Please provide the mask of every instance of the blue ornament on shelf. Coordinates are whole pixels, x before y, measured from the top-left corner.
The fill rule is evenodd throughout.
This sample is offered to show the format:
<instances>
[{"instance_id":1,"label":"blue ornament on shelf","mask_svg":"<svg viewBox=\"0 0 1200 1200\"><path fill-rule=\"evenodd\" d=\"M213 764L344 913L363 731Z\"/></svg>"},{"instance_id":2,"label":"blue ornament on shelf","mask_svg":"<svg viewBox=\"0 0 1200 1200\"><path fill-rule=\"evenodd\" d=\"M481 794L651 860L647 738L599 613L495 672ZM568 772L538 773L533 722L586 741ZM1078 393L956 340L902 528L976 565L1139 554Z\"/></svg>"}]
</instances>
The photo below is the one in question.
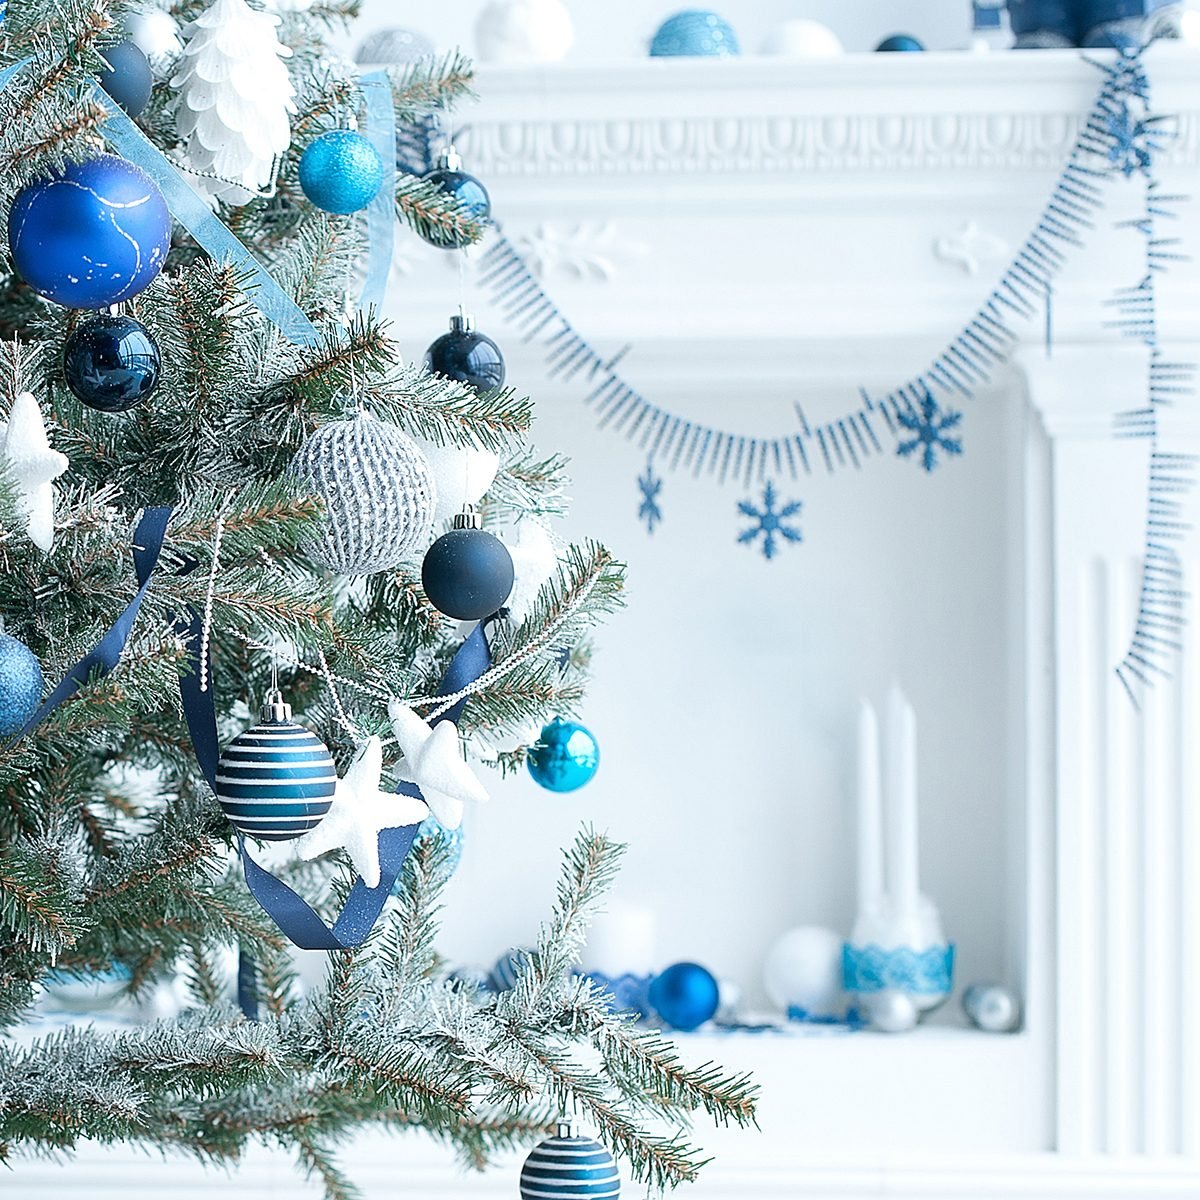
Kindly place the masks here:
<instances>
[{"instance_id":1,"label":"blue ornament on shelf","mask_svg":"<svg viewBox=\"0 0 1200 1200\"><path fill-rule=\"evenodd\" d=\"M606 996L615 1010L633 1012L640 1019L646 1019L653 1015L649 1000L649 989L654 977L626 973L613 977L597 972L591 972L586 975Z\"/></svg>"},{"instance_id":2,"label":"blue ornament on shelf","mask_svg":"<svg viewBox=\"0 0 1200 1200\"><path fill-rule=\"evenodd\" d=\"M907 34L895 34L884 39L876 46L876 52L923 52L926 48L917 38Z\"/></svg>"},{"instance_id":3,"label":"blue ornament on shelf","mask_svg":"<svg viewBox=\"0 0 1200 1200\"><path fill-rule=\"evenodd\" d=\"M548 790L560 793L573 791L587 784L595 775L599 765L600 755L598 744L590 731L578 723L556 717L542 729L537 742L529 749L526 760L530 774L539 785Z\"/></svg>"},{"instance_id":4,"label":"blue ornament on shelf","mask_svg":"<svg viewBox=\"0 0 1200 1200\"><path fill-rule=\"evenodd\" d=\"M496 390L503 386L506 373L504 359L498 346L491 338L475 330L470 315L458 314L451 317L449 332L442 335L432 343L425 354L424 367L429 372L464 383L480 392Z\"/></svg>"},{"instance_id":5,"label":"blue ornament on shelf","mask_svg":"<svg viewBox=\"0 0 1200 1200\"><path fill-rule=\"evenodd\" d=\"M429 600L439 611L458 620L481 620L498 612L512 591L515 575L512 558L502 541L481 528L479 515L472 510L455 515L453 529L436 540L426 553L422 565L422 585Z\"/></svg>"},{"instance_id":6,"label":"blue ornament on shelf","mask_svg":"<svg viewBox=\"0 0 1200 1200\"><path fill-rule=\"evenodd\" d=\"M690 1032L712 1019L719 1007L720 991L718 980L703 966L690 962L681 962L668 967L654 979L649 988L648 997L651 1006L666 1025L679 1031Z\"/></svg>"},{"instance_id":7,"label":"blue ornament on shelf","mask_svg":"<svg viewBox=\"0 0 1200 1200\"><path fill-rule=\"evenodd\" d=\"M366 137L352 130L333 130L319 136L305 150L301 157L298 170L299 182L306 197L317 207L327 212L344 215L359 211L369 205L378 193L383 181L383 165L379 153Z\"/></svg>"},{"instance_id":8,"label":"blue ornament on shelf","mask_svg":"<svg viewBox=\"0 0 1200 1200\"><path fill-rule=\"evenodd\" d=\"M236 737L225 750L217 764L216 797L228 820L240 833L269 841L291 840L315 828L329 811L337 782L336 770L328 748L319 738L291 719L291 709L277 689L270 692L260 714L260 724Z\"/></svg>"},{"instance_id":9,"label":"blue ornament on shelf","mask_svg":"<svg viewBox=\"0 0 1200 1200\"><path fill-rule=\"evenodd\" d=\"M461 158L453 148L449 147L439 155L434 168L425 175L424 179L455 200L462 211L484 223L490 219L490 198L486 188L477 178L462 170ZM449 249L458 248L468 243L454 233L434 227L421 231L422 236L431 244L440 248Z\"/></svg>"},{"instance_id":10,"label":"blue ornament on shelf","mask_svg":"<svg viewBox=\"0 0 1200 1200\"><path fill-rule=\"evenodd\" d=\"M44 689L44 680L39 661L24 643L8 634L0 633L0 737L9 737L21 730L37 710L42 700Z\"/></svg>"},{"instance_id":11,"label":"blue ornament on shelf","mask_svg":"<svg viewBox=\"0 0 1200 1200\"><path fill-rule=\"evenodd\" d=\"M8 221L8 241L14 265L27 284L42 296L70 308L101 309L127 301L145 289L162 269L170 245L170 218L163 196L150 176L133 164L111 154L68 165L63 171L22 188L13 202Z\"/></svg>"},{"instance_id":12,"label":"blue ornament on shelf","mask_svg":"<svg viewBox=\"0 0 1200 1200\"><path fill-rule=\"evenodd\" d=\"M63 365L64 377L72 393L84 404L99 411L113 413L129 410L147 398L157 385L161 368L161 357L158 345L148 329L138 321L128 316L101 314L86 320L68 337L64 346Z\"/></svg>"},{"instance_id":13,"label":"blue ornament on shelf","mask_svg":"<svg viewBox=\"0 0 1200 1200\"><path fill-rule=\"evenodd\" d=\"M512 948L504 953L496 962L487 978L492 991L499 992L511 990L516 985L518 973L523 966L531 951L519 948Z\"/></svg>"},{"instance_id":14,"label":"blue ornament on shelf","mask_svg":"<svg viewBox=\"0 0 1200 1200\"><path fill-rule=\"evenodd\" d=\"M620 1174L614 1159L607 1149L597 1140L575 1135L571 1121L563 1119L558 1122L556 1135L542 1142L530 1152L522 1168L520 1179L520 1193L522 1200L614 1200L620 1195Z\"/></svg>"},{"instance_id":15,"label":"blue ornament on shelf","mask_svg":"<svg viewBox=\"0 0 1200 1200\"><path fill-rule=\"evenodd\" d=\"M446 848L446 876L452 875L457 869L461 861L464 843L464 828L462 824L452 830L445 827L431 814L418 827L414 845L431 838L440 838Z\"/></svg>"},{"instance_id":16,"label":"blue ornament on shelf","mask_svg":"<svg viewBox=\"0 0 1200 1200\"><path fill-rule=\"evenodd\" d=\"M740 54L740 47L734 30L721 16L708 10L684 10L666 19L659 27L652 40L649 53L652 57L697 56L735 56Z\"/></svg>"},{"instance_id":17,"label":"blue ornament on shelf","mask_svg":"<svg viewBox=\"0 0 1200 1200\"><path fill-rule=\"evenodd\" d=\"M98 79L100 86L119 107L129 116L135 118L141 115L149 102L154 82L152 69L144 52L131 39L102 48L99 53L109 66L100 72Z\"/></svg>"}]
</instances>

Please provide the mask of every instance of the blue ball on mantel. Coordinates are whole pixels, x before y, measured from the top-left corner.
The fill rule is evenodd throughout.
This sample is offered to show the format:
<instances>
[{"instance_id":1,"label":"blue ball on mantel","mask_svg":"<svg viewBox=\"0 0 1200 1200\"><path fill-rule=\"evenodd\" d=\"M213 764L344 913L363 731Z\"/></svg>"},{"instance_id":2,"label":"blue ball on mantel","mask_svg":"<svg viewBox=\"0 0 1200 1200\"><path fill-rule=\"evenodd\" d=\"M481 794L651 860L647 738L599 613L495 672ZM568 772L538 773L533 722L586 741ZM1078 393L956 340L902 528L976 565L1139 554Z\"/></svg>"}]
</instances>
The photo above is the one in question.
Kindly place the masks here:
<instances>
[{"instance_id":1,"label":"blue ball on mantel","mask_svg":"<svg viewBox=\"0 0 1200 1200\"><path fill-rule=\"evenodd\" d=\"M740 54L740 48L736 34L731 25L716 13L708 10L685 10L670 17L661 24L652 39L649 52L651 57L713 57L736 56Z\"/></svg>"},{"instance_id":2,"label":"blue ball on mantel","mask_svg":"<svg viewBox=\"0 0 1200 1200\"><path fill-rule=\"evenodd\" d=\"M333 214L346 215L357 212L368 206L378 194L383 180L383 164L379 153L367 138L353 130L332 130L321 135L308 145L301 157L298 169L299 183L306 197L318 208Z\"/></svg>"},{"instance_id":3,"label":"blue ball on mantel","mask_svg":"<svg viewBox=\"0 0 1200 1200\"><path fill-rule=\"evenodd\" d=\"M925 52L925 47L921 41L909 34L895 34L884 39L876 46L876 52Z\"/></svg>"},{"instance_id":4,"label":"blue ball on mantel","mask_svg":"<svg viewBox=\"0 0 1200 1200\"><path fill-rule=\"evenodd\" d=\"M81 323L68 337L64 345L63 364L64 377L72 393L86 406L105 413L124 412L138 405L150 395L158 384L161 368L161 357L158 345L148 329L134 318L124 315L98 314Z\"/></svg>"},{"instance_id":5,"label":"blue ball on mantel","mask_svg":"<svg viewBox=\"0 0 1200 1200\"><path fill-rule=\"evenodd\" d=\"M691 1032L713 1018L718 1010L720 999L720 986L714 975L701 965L690 962L679 962L665 969L650 984L648 995L650 1005L667 1026L683 1032Z\"/></svg>"},{"instance_id":6,"label":"blue ball on mantel","mask_svg":"<svg viewBox=\"0 0 1200 1200\"><path fill-rule=\"evenodd\" d=\"M529 773L538 784L547 790L559 793L571 792L589 783L598 770L600 755L597 741L588 729L581 724L556 717L542 729L537 741L528 751L526 760Z\"/></svg>"},{"instance_id":7,"label":"blue ball on mantel","mask_svg":"<svg viewBox=\"0 0 1200 1200\"><path fill-rule=\"evenodd\" d=\"M38 659L28 647L18 639L5 633L0 633L0 737L9 737L19 732L36 712L41 703L44 690L44 679Z\"/></svg>"},{"instance_id":8,"label":"blue ball on mantel","mask_svg":"<svg viewBox=\"0 0 1200 1200\"><path fill-rule=\"evenodd\" d=\"M522 1200L617 1200L620 1193L620 1177L618 1168L610 1152L597 1140L576 1135L570 1121L560 1121L555 1135L541 1143L530 1152L522 1168L519 1187Z\"/></svg>"}]
</instances>

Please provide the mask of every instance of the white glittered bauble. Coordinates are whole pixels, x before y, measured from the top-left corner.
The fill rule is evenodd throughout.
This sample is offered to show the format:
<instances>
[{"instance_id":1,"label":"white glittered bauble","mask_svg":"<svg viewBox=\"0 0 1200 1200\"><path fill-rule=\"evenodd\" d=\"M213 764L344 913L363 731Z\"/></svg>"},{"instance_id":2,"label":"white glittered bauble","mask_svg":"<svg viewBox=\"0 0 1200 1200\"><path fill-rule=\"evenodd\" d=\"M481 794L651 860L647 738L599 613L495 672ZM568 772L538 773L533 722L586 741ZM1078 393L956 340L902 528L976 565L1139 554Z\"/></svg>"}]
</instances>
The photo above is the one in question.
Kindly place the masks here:
<instances>
[{"instance_id":1,"label":"white glittered bauble","mask_svg":"<svg viewBox=\"0 0 1200 1200\"><path fill-rule=\"evenodd\" d=\"M823 24L809 19L796 18L785 21L770 34L764 42L762 53L797 58L827 58L841 56L844 52L843 45L835 33Z\"/></svg>"},{"instance_id":2,"label":"white glittered bauble","mask_svg":"<svg viewBox=\"0 0 1200 1200\"><path fill-rule=\"evenodd\" d=\"M512 558L514 569L514 582L506 604L511 620L518 623L525 620L531 612L542 586L555 574L558 564L558 556L551 534L542 521L532 517L526 517L519 522L511 533L504 534L502 538Z\"/></svg>"},{"instance_id":3,"label":"white glittered bauble","mask_svg":"<svg viewBox=\"0 0 1200 1200\"><path fill-rule=\"evenodd\" d=\"M426 544L437 495L427 459L414 441L399 429L364 413L320 428L304 441L288 469L323 499L326 512L326 532L311 549L314 557L335 571L351 575L370 574L394 568Z\"/></svg>"},{"instance_id":4,"label":"white glittered bauble","mask_svg":"<svg viewBox=\"0 0 1200 1200\"><path fill-rule=\"evenodd\" d=\"M475 39L477 55L483 61L506 63L532 63L561 61L574 43L574 31L569 12L562 0L493 0L481 12L475 24Z\"/></svg>"},{"instance_id":5,"label":"white glittered bauble","mask_svg":"<svg viewBox=\"0 0 1200 1200\"><path fill-rule=\"evenodd\" d=\"M142 50L155 72L159 73L177 57L182 49L178 23L171 15L162 9L155 8L130 15L125 26L129 39Z\"/></svg>"},{"instance_id":6,"label":"white glittered bauble","mask_svg":"<svg viewBox=\"0 0 1200 1200\"><path fill-rule=\"evenodd\" d=\"M432 520L437 523L450 520L466 506L476 504L483 496L494 480L499 466L498 456L490 451L456 445L439 446L430 441L418 439L417 443L428 461L437 495Z\"/></svg>"},{"instance_id":7,"label":"white glittered bauble","mask_svg":"<svg viewBox=\"0 0 1200 1200\"><path fill-rule=\"evenodd\" d=\"M417 31L400 28L385 28L367 36L355 52L355 62L361 66L381 66L405 64L434 54L436 49L432 41L425 35Z\"/></svg>"},{"instance_id":8,"label":"white glittered bauble","mask_svg":"<svg viewBox=\"0 0 1200 1200\"><path fill-rule=\"evenodd\" d=\"M771 1001L783 1010L798 1009L808 1016L819 1017L837 1015L842 1009L842 938L831 930L819 927L798 927L783 934L769 950L764 968L764 987Z\"/></svg>"}]
</instances>

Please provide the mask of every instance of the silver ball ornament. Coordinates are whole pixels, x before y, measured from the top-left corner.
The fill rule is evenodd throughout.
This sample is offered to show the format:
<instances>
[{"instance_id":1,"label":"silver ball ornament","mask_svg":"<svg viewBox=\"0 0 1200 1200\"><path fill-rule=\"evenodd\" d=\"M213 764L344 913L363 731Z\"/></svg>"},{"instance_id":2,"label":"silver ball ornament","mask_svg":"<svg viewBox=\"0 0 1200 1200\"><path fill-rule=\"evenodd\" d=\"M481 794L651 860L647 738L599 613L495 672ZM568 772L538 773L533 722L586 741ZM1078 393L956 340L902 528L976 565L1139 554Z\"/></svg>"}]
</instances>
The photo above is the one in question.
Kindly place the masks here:
<instances>
[{"instance_id":1,"label":"silver ball ornament","mask_svg":"<svg viewBox=\"0 0 1200 1200\"><path fill-rule=\"evenodd\" d=\"M919 1020L919 1010L913 999L907 992L892 987L859 996L859 1005L869 1028L877 1032L890 1033L908 1032L916 1028Z\"/></svg>"},{"instance_id":2,"label":"silver ball ornament","mask_svg":"<svg viewBox=\"0 0 1200 1200\"><path fill-rule=\"evenodd\" d=\"M1002 985L986 983L970 985L962 995L962 1007L967 1017L976 1028L990 1033L1007 1033L1015 1031L1019 1027L1021 1019L1021 1005L1016 993L1011 989Z\"/></svg>"}]
</instances>

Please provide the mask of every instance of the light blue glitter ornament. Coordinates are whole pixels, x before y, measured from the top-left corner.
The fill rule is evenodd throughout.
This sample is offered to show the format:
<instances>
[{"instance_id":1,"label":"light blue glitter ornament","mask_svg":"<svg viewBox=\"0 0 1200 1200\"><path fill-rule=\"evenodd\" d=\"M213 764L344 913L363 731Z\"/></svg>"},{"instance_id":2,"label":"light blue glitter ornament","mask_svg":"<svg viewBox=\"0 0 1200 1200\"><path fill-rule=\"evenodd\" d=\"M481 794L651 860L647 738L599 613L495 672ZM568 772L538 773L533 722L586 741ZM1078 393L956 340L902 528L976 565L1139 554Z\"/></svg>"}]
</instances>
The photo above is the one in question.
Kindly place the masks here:
<instances>
[{"instance_id":1,"label":"light blue glitter ornament","mask_svg":"<svg viewBox=\"0 0 1200 1200\"><path fill-rule=\"evenodd\" d=\"M145 289L161 271L170 245L170 216L159 186L140 168L114 155L103 155L81 163L69 163L63 171L25 186L14 199L8 220L8 237L13 263L24 281L42 296L70 308L101 310L130 299Z\"/></svg>"},{"instance_id":2,"label":"light blue glitter ornament","mask_svg":"<svg viewBox=\"0 0 1200 1200\"><path fill-rule=\"evenodd\" d=\"M564 1119L559 1121L556 1135L540 1143L527 1157L520 1176L520 1193L522 1200L614 1200L620 1195L620 1175L613 1157L603 1145L594 1139L576 1136L570 1121Z\"/></svg>"},{"instance_id":3,"label":"light blue glitter ornament","mask_svg":"<svg viewBox=\"0 0 1200 1200\"><path fill-rule=\"evenodd\" d=\"M447 876L452 875L457 869L461 861L464 843L464 827L460 824L455 830L447 829L432 814L419 825L414 844L439 836L446 848L446 864L445 871Z\"/></svg>"},{"instance_id":4,"label":"light blue glitter ornament","mask_svg":"<svg viewBox=\"0 0 1200 1200\"><path fill-rule=\"evenodd\" d=\"M383 164L374 146L362 134L349 130L333 130L318 137L306 148L300 160L298 172L300 185L306 196L316 207L334 214L350 214L365 208L378 194L383 178Z\"/></svg>"},{"instance_id":5,"label":"light blue glitter ornament","mask_svg":"<svg viewBox=\"0 0 1200 1200\"><path fill-rule=\"evenodd\" d=\"M21 640L0 632L0 737L10 737L21 729L37 710L41 702L44 689L44 678L37 658Z\"/></svg>"},{"instance_id":6,"label":"light blue glitter ornament","mask_svg":"<svg viewBox=\"0 0 1200 1200\"><path fill-rule=\"evenodd\" d=\"M599 747L593 735L582 725L556 717L542 729L537 742L528 750L527 763L530 774L539 785L551 791L562 793L573 791L583 786L593 778L599 766Z\"/></svg>"},{"instance_id":7,"label":"light blue glitter ornament","mask_svg":"<svg viewBox=\"0 0 1200 1200\"><path fill-rule=\"evenodd\" d=\"M711 1019L716 1013L719 1006L720 987L714 975L701 965L689 962L679 962L667 968L652 981L648 992L649 1004L667 1026L685 1032L690 1032Z\"/></svg>"},{"instance_id":8,"label":"light blue glitter ornament","mask_svg":"<svg viewBox=\"0 0 1200 1200\"><path fill-rule=\"evenodd\" d=\"M716 13L706 10L685 10L670 17L660 25L651 42L650 55L656 57L687 56L735 56L740 54L739 44L733 28Z\"/></svg>"}]
</instances>

